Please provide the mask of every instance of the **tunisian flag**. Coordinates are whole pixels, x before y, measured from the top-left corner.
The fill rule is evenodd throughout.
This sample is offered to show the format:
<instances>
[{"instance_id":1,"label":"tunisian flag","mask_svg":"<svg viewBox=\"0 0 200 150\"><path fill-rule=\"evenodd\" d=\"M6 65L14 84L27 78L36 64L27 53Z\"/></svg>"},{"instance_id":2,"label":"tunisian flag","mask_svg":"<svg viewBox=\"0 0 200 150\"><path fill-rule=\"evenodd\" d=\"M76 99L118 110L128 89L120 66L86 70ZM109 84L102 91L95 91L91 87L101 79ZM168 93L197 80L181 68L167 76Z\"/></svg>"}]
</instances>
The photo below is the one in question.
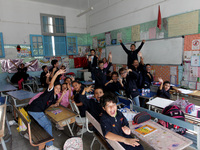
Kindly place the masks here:
<instances>
[{"instance_id":1,"label":"tunisian flag","mask_svg":"<svg viewBox=\"0 0 200 150\"><path fill-rule=\"evenodd\" d=\"M158 7L158 17L157 22L157 26L161 31L161 26L162 22L160 8L160 4Z\"/></svg>"}]
</instances>

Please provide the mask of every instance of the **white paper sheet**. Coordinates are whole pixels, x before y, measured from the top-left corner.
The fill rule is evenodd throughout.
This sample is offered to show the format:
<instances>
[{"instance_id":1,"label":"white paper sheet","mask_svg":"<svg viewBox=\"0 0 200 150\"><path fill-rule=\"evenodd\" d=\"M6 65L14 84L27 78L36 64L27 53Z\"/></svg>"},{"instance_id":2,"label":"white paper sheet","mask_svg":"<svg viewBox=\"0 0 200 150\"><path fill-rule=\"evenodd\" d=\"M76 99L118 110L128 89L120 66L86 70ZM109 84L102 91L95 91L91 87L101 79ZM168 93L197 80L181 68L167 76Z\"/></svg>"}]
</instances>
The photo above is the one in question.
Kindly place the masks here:
<instances>
[{"instance_id":1,"label":"white paper sheet","mask_svg":"<svg viewBox=\"0 0 200 150\"><path fill-rule=\"evenodd\" d=\"M191 66L200 66L200 56L192 56L191 59Z\"/></svg>"},{"instance_id":2,"label":"white paper sheet","mask_svg":"<svg viewBox=\"0 0 200 150\"><path fill-rule=\"evenodd\" d=\"M180 88L178 88L179 91L184 94L188 94L193 93L193 91Z\"/></svg>"},{"instance_id":3,"label":"white paper sheet","mask_svg":"<svg viewBox=\"0 0 200 150\"><path fill-rule=\"evenodd\" d=\"M193 51L184 51L184 61L190 61L191 60L192 52Z\"/></svg>"}]
</instances>

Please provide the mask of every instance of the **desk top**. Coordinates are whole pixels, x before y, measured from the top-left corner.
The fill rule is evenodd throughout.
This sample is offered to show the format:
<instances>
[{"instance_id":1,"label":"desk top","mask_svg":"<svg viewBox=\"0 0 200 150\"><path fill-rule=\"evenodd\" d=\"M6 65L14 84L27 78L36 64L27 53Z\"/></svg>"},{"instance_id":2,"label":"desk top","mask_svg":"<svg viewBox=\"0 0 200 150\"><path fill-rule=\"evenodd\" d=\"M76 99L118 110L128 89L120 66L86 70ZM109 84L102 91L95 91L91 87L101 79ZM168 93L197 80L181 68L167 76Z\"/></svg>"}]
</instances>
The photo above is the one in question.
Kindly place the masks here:
<instances>
[{"instance_id":1,"label":"desk top","mask_svg":"<svg viewBox=\"0 0 200 150\"><path fill-rule=\"evenodd\" d=\"M142 140L146 142L150 145L156 150L181 150L187 147L192 144L192 141L166 128L151 120L148 121L143 123L142 123L139 125L132 125L132 123L130 120L129 124L131 131L131 132L137 136ZM156 131L153 132L148 135L144 136L136 131L135 132L135 128L141 126L145 125L149 125L156 128Z\"/></svg>"},{"instance_id":2,"label":"desk top","mask_svg":"<svg viewBox=\"0 0 200 150\"><path fill-rule=\"evenodd\" d=\"M6 92L10 91L19 90L17 88L12 85L7 83L8 84L4 84L0 86L0 92Z\"/></svg>"},{"instance_id":3,"label":"desk top","mask_svg":"<svg viewBox=\"0 0 200 150\"><path fill-rule=\"evenodd\" d=\"M0 105L0 137L3 137L4 136L5 122L6 108L6 104L2 105Z\"/></svg>"},{"instance_id":4,"label":"desk top","mask_svg":"<svg viewBox=\"0 0 200 150\"><path fill-rule=\"evenodd\" d=\"M49 117L50 117L53 122L57 124L58 123L61 121L67 120L72 118L78 116L76 113L69 109L62 106L57 106L59 107L54 107L60 109L61 111L60 113L54 114L52 111L55 109L50 107L49 108L45 110L45 114Z\"/></svg>"},{"instance_id":5,"label":"desk top","mask_svg":"<svg viewBox=\"0 0 200 150\"><path fill-rule=\"evenodd\" d=\"M29 99L33 97L37 94L39 93L35 93L27 91L21 90L17 90L19 91L15 91L7 92L8 95L13 97L14 98L18 100L25 100Z\"/></svg>"},{"instance_id":6,"label":"desk top","mask_svg":"<svg viewBox=\"0 0 200 150\"><path fill-rule=\"evenodd\" d=\"M146 95L142 95L142 93L140 93L140 97L142 98L149 99L157 95L157 93L155 92L152 92L148 93Z\"/></svg>"},{"instance_id":7,"label":"desk top","mask_svg":"<svg viewBox=\"0 0 200 150\"><path fill-rule=\"evenodd\" d=\"M163 98L157 97L148 102L146 104L155 106L159 108L164 108L173 102L175 101Z\"/></svg>"}]
</instances>

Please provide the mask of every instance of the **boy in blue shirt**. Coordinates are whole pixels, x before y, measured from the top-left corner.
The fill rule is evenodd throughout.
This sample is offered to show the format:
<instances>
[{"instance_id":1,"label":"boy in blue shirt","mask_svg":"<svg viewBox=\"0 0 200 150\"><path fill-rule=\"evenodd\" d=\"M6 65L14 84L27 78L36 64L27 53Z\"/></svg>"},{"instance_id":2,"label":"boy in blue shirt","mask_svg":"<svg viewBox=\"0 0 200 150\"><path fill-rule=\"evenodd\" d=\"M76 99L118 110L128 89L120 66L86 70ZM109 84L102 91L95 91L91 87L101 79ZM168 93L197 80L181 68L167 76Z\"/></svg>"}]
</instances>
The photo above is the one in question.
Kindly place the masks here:
<instances>
[{"instance_id":1,"label":"boy in blue shirt","mask_svg":"<svg viewBox=\"0 0 200 150\"><path fill-rule=\"evenodd\" d=\"M113 93L109 92L110 93L105 93L104 96L101 97L101 104L103 108L105 111L102 116L100 122L103 134L105 137L106 138L115 141L119 142L126 150L143 150L143 146L137 142L140 140L132 138L131 133L131 129L130 131L129 125L127 120L121 112L117 110L117 98Z\"/></svg>"}]
</instances>

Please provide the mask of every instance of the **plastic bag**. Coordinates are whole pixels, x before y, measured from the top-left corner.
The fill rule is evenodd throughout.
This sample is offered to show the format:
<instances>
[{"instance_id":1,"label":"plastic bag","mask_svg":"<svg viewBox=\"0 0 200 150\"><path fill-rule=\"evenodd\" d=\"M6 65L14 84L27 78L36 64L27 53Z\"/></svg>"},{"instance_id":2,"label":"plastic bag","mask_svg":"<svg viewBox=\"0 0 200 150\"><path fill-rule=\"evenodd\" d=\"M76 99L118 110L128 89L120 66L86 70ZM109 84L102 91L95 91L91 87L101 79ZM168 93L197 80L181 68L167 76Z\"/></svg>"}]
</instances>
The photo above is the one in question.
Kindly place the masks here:
<instances>
[{"instance_id":1,"label":"plastic bag","mask_svg":"<svg viewBox=\"0 0 200 150\"><path fill-rule=\"evenodd\" d=\"M18 132L22 131L26 131L27 127L26 126L23 122L21 118L19 117L18 119L18 123L19 127L17 128ZM31 120L28 114L24 109L25 108L19 108L20 113L21 113L28 122L31 122Z\"/></svg>"}]
</instances>

